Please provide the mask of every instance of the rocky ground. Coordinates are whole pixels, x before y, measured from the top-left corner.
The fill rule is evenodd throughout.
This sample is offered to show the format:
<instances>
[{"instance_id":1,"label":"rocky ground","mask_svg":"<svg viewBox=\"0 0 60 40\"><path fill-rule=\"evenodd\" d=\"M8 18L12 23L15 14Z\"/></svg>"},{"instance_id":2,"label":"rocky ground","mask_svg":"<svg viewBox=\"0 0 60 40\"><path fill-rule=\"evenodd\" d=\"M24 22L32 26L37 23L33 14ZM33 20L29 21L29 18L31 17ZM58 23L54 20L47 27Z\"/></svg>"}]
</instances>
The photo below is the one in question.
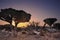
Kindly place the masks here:
<instances>
[{"instance_id":1,"label":"rocky ground","mask_svg":"<svg viewBox=\"0 0 60 40\"><path fill-rule=\"evenodd\" d=\"M49 32L44 33L44 35L39 34L35 35L36 34L32 35L34 34L24 34L26 33L22 34L22 32L18 32L17 36L13 36L11 31L10 33L9 31L9 33L5 31L1 32L0 30L0 40L60 40L60 32L51 32L53 33Z\"/></svg>"}]
</instances>

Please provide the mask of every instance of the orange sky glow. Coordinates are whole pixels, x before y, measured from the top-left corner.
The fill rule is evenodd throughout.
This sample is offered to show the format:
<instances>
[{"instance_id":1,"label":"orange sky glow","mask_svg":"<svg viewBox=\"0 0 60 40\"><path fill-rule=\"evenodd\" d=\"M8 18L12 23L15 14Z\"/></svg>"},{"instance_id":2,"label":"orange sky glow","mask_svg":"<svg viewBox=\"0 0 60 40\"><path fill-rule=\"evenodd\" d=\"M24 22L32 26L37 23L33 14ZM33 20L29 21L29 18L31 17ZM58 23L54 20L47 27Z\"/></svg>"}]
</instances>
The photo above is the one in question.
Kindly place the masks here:
<instances>
[{"instance_id":1,"label":"orange sky glow","mask_svg":"<svg viewBox=\"0 0 60 40\"><path fill-rule=\"evenodd\" d=\"M27 24L27 22L23 23L20 23L16 26L26 26L30 23L29 22L35 21L33 22L39 22L40 27L41 26L45 25L44 24L43 20L46 18L57 18L58 20L56 21L60 23L60 1L56 0L51 0L53 1L49 0L3 0L5 1L1 0L0 1L0 9L11 8L13 8L17 10L23 10L28 13L32 15L30 20ZM0 20L0 25L8 24L10 23ZM11 24L15 25L14 22Z\"/></svg>"}]
</instances>

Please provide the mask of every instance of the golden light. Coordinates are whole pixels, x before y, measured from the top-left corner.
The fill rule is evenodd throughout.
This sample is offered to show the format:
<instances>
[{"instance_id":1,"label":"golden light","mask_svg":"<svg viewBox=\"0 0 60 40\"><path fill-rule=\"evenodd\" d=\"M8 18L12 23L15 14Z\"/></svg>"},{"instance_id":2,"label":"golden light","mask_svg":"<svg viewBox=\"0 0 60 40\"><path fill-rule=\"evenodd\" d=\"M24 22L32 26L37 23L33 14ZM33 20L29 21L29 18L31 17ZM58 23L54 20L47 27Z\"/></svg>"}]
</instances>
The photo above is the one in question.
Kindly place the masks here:
<instances>
[{"instance_id":1,"label":"golden light","mask_svg":"<svg viewBox=\"0 0 60 40\"><path fill-rule=\"evenodd\" d=\"M25 23L20 23L16 26L18 27L22 27L20 28L28 27L26 26L30 23L27 22L23 22Z\"/></svg>"},{"instance_id":2,"label":"golden light","mask_svg":"<svg viewBox=\"0 0 60 40\"><path fill-rule=\"evenodd\" d=\"M17 27L22 27L20 28L26 27L28 27L26 26L30 23L28 22L23 22L22 24L22 22L18 24ZM12 21L12 25L15 26L15 23L13 19Z\"/></svg>"},{"instance_id":3,"label":"golden light","mask_svg":"<svg viewBox=\"0 0 60 40\"><path fill-rule=\"evenodd\" d=\"M17 27L19 27L23 28L29 26L27 25L31 25L29 24L34 21L30 20L29 22L22 22L17 25ZM39 25L42 26L44 25L44 22L41 21ZM15 22L13 21L12 20L12 25L15 26Z\"/></svg>"},{"instance_id":4,"label":"golden light","mask_svg":"<svg viewBox=\"0 0 60 40\"><path fill-rule=\"evenodd\" d=\"M15 23L13 19L12 21L12 25L15 26Z\"/></svg>"}]
</instances>

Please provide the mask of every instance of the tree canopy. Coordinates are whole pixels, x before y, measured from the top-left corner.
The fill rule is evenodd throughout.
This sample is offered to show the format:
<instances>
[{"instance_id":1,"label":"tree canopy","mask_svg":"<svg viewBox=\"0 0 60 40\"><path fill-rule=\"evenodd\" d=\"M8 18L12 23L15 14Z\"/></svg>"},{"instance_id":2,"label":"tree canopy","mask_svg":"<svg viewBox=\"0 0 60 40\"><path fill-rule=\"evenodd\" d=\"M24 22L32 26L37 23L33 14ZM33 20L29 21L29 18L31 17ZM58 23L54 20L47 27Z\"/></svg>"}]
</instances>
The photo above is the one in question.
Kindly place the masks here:
<instances>
[{"instance_id":1,"label":"tree canopy","mask_svg":"<svg viewBox=\"0 0 60 40\"><path fill-rule=\"evenodd\" d=\"M28 13L22 10L18 10L11 8L7 8L5 9L1 9L0 15L0 19L4 21L6 21L10 23L11 23L13 18L14 18L15 21L20 22L28 22L30 19L31 18L31 14Z\"/></svg>"},{"instance_id":2,"label":"tree canopy","mask_svg":"<svg viewBox=\"0 0 60 40\"><path fill-rule=\"evenodd\" d=\"M56 21L58 20L55 18L47 18L43 20L45 21L44 22L50 26Z\"/></svg>"}]
</instances>

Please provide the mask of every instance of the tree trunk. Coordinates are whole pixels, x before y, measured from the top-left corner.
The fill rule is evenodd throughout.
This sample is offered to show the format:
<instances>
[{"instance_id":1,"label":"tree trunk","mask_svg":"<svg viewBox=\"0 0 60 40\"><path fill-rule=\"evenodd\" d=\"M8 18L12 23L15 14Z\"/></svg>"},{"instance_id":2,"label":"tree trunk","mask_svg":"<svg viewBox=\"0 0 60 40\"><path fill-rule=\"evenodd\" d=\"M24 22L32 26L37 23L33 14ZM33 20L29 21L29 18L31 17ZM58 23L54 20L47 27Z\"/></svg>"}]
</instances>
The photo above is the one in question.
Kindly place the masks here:
<instances>
[{"instance_id":1,"label":"tree trunk","mask_svg":"<svg viewBox=\"0 0 60 40\"><path fill-rule=\"evenodd\" d=\"M43 29L45 29L46 23L43 25Z\"/></svg>"},{"instance_id":2,"label":"tree trunk","mask_svg":"<svg viewBox=\"0 0 60 40\"><path fill-rule=\"evenodd\" d=\"M43 27L42 26L40 33L41 31L40 35L43 36L44 36L45 32L44 33L45 29L46 22Z\"/></svg>"},{"instance_id":3,"label":"tree trunk","mask_svg":"<svg viewBox=\"0 0 60 40\"><path fill-rule=\"evenodd\" d=\"M15 22L14 33L14 37L17 37L17 32L18 34L17 30L17 26L18 22Z\"/></svg>"}]
</instances>

